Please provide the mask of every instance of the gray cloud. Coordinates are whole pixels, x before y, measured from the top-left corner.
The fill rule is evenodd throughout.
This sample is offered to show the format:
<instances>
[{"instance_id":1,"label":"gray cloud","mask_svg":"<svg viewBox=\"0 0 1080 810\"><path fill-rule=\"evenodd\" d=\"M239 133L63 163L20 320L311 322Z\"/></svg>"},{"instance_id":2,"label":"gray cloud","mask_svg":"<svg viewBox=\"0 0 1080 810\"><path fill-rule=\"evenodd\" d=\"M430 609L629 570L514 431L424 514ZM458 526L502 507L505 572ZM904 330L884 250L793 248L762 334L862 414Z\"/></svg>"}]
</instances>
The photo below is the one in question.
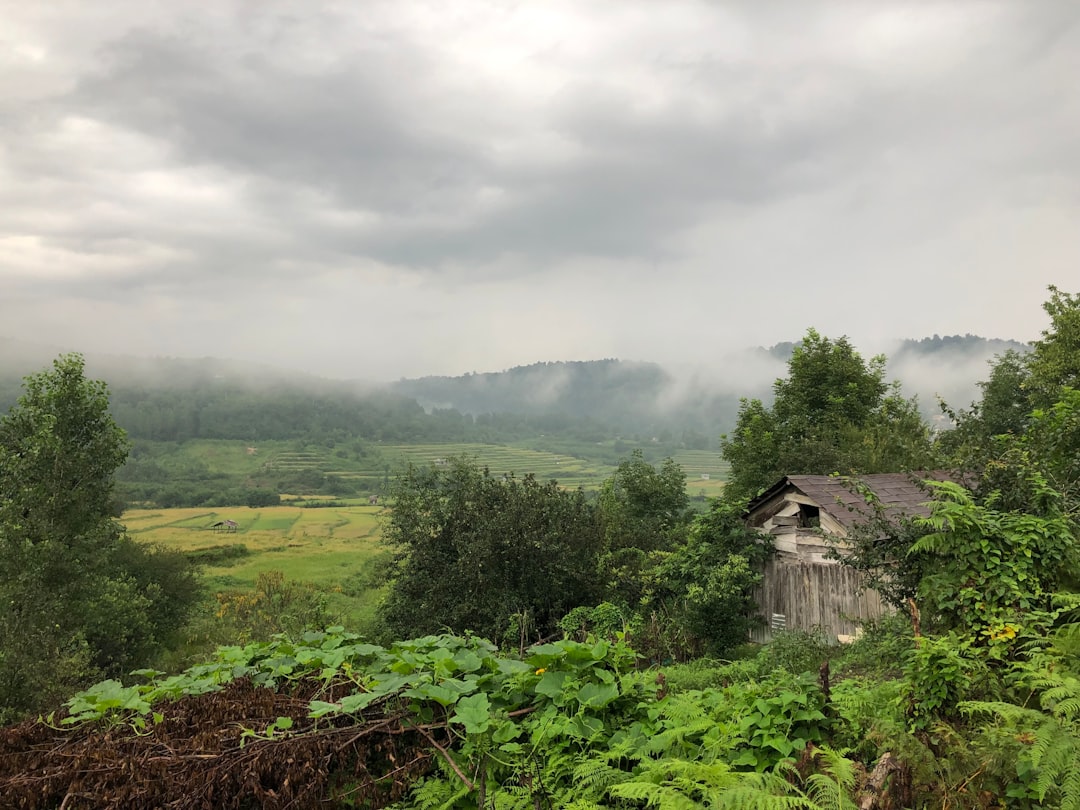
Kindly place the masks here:
<instances>
[{"instance_id":1,"label":"gray cloud","mask_svg":"<svg viewBox=\"0 0 1080 810\"><path fill-rule=\"evenodd\" d=\"M0 37L0 167L0 331L53 337L85 349L242 356L333 373L382 376L491 369L540 360L612 356L708 363L720 348L797 338L809 326L868 342L933 333L975 332L1030 340L1044 323L1038 305L1049 282L1070 288L1080 254L1080 103L1071 77L1080 73L1080 10L1071 2L800 3L626 2L486 4L225 2L201 7L105 0L82 9L4 3L10 31Z\"/></svg>"}]
</instances>

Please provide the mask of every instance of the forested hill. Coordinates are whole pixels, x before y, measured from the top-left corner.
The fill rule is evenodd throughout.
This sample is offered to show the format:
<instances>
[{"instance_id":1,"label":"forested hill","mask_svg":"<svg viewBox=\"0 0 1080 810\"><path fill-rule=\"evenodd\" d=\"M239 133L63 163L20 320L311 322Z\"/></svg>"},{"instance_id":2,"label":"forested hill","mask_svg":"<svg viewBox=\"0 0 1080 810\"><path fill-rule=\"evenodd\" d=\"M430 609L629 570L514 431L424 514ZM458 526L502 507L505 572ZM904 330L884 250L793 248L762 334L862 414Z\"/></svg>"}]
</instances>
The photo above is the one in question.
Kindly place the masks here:
<instances>
[{"instance_id":1,"label":"forested hill","mask_svg":"<svg viewBox=\"0 0 1080 810\"><path fill-rule=\"evenodd\" d=\"M500 372L404 379L394 384L392 390L416 400L427 409L451 408L467 414L504 413L584 415L629 428L658 430L681 428L713 435L732 427L741 397L771 398L771 381L781 374L797 343L784 342L715 360L715 367L704 373L677 376L655 363L612 360L537 363ZM904 340L890 350L887 377L901 380L906 395L918 395L925 411L936 413L938 396L959 407L978 397L977 383L988 376L990 359L1009 350L1028 351L1028 345L1013 340L989 339L969 334ZM699 365L709 367L708 359Z\"/></svg>"},{"instance_id":2,"label":"forested hill","mask_svg":"<svg viewBox=\"0 0 1080 810\"><path fill-rule=\"evenodd\" d=\"M657 364L606 359L595 361L563 362L544 362L493 373L472 373L461 376L433 376L402 380L392 385L395 391L418 400L424 407L451 407L472 414L496 412L529 413L599 413L613 409L627 413L637 413L653 409L658 395L673 383L672 376Z\"/></svg>"},{"instance_id":3,"label":"forested hill","mask_svg":"<svg viewBox=\"0 0 1080 810\"><path fill-rule=\"evenodd\" d=\"M646 441L656 437L700 450L715 446L716 437L733 426L740 396L770 398L772 380L781 373L794 344L785 343L720 358L696 359L703 371L677 374L654 363L614 360L537 363L500 372L404 379L386 386L324 379L253 364L240 364L213 358L189 359L87 356L87 374L109 382L113 413L132 438L174 441L196 438L260 440L360 437L367 440L401 442L446 441L509 441L541 434L566 434L590 442L621 435ZM903 341L891 355L888 374L903 381L905 394L918 393L925 413L935 411L937 394L962 407L977 397L976 381L987 378L987 360L1009 349L1027 350L1023 344L968 335ZM20 377L45 367L60 351L40 345L0 340L0 408L6 410L18 397Z\"/></svg>"},{"instance_id":4,"label":"forested hill","mask_svg":"<svg viewBox=\"0 0 1080 810\"><path fill-rule=\"evenodd\" d=\"M393 385L393 391L416 399L426 409L452 408L467 414L511 413L537 416L543 414L597 420L627 432L649 434L677 431L702 438L717 435L732 425L738 406L740 381L731 378L722 388L697 382L680 380L656 363L606 359L594 361L538 363L493 373L468 374L456 377L436 376L402 380ZM741 393L757 394L744 388Z\"/></svg>"}]
</instances>

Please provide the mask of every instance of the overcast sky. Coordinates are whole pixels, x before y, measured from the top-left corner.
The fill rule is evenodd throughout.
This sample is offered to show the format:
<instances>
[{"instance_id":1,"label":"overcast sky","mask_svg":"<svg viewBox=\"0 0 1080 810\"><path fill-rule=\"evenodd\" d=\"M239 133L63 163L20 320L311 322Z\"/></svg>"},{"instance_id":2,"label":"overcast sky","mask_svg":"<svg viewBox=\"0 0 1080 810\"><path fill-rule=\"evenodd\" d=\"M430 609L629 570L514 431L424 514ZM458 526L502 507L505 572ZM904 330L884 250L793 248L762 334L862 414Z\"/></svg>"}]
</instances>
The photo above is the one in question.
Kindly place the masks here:
<instances>
[{"instance_id":1,"label":"overcast sky","mask_svg":"<svg viewBox=\"0 0 1080 810\"><path fill-rule=\"evenodd\" d=\"M968 332L1029 341L1045 326L1046 285L1080 290L1080 4L1072 0L939 2L700 2L609 0L563 2L170 0L0 0L0 334L87 351L251 359L335 376L373 379L499 369L543 360L617 358L706 364L728 349L798 338L809 325L872 350L888 339Z\"/></svg>"}]
</instances>

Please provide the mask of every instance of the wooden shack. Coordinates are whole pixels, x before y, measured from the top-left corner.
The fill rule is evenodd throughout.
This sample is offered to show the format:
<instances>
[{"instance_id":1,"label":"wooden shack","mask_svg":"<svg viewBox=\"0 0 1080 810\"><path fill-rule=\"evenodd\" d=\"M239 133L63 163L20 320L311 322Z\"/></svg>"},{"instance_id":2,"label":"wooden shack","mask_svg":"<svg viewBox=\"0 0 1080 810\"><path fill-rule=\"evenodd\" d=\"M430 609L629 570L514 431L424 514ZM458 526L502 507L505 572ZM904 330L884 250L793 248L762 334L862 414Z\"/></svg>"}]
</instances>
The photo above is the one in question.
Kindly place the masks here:
<instances>
[{"instance_id":1,"label":"wooden shack","mask_svg":"<svg viewBox=\"0 0 1080 810\"><path fill-rule=\"evenodd\" d=\"M794 629L819 631L834 640L847 641L855 637L863 621L879 617L890 610L875 590L865 588L862 576L829 554L831 548L842 554L845 540L852 528L867 521L873 512L856 485L862 483L875 497L887 515L903 516L928 515L929 494L921 481L952 479L952 473L938 471L923 473L867 474L856 479L818 475L791 475L780 480L749 504L746 516L749 525L771 535L777 552L766 566L757 596L763 622L752 634L752 640L765 642L778 630Z\"/></svg>"}]
</instances>

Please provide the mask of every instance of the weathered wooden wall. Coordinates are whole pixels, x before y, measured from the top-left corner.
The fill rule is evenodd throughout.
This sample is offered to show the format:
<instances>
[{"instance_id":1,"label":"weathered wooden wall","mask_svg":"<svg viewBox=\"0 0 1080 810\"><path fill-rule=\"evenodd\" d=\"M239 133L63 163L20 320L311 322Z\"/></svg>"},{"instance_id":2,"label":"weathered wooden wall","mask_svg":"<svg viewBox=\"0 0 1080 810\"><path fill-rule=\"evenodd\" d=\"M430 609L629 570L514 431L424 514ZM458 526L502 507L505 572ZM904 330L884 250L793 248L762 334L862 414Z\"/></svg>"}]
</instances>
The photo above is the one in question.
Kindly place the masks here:
<instances>
[{"instance_id":1,"label":"weathered wooden wall","mask_svg":"<svg viewBox=\"0 0 1080 810\"><path fill-rule=\"evenodd\" d=\"M862 579L859 573L845 565L802 561L794 555L775 556L767 565L756 597L764 619L764 627L754 630L751 635L752 640L760 642L768 641L779 622L773 619L778 616L784 616L784 629L819 630L832 637L855 636L859 621L878 617L890 611L875 590L862 590Z\"/></svg>"}]
</instances>

